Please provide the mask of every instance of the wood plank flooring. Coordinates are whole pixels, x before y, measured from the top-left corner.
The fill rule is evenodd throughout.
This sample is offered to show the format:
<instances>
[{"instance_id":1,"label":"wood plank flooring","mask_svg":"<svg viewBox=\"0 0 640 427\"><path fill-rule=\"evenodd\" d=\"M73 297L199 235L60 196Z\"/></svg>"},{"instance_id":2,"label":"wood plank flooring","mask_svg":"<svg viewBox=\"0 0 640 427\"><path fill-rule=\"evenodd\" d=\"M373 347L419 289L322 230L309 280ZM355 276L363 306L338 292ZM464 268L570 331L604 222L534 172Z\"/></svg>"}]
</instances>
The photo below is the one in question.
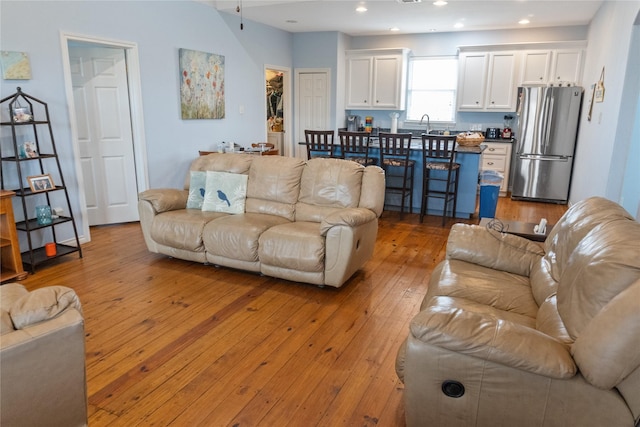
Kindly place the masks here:
<instances>
[{"instance_id":1,"label":"wood plank flooring","mask_svg":"<svg viewBox=\"0 0 640 427\"><path fill-rule=\"evenodd\" d=\"M341 289L315 287L234 270L173 259L147 252L138 223L91 228L92 242L83 245L83 260L72 255L40 269L22 282L29 289L59 284L74 288L82 301L85 319L90 426L404 426L403 388L394 371L396 353L425 293L432 269L444 256L446 241L453 219L442 229L439 217L427 217L422 225L415 213L399 218L397 213L385 212L381 219L374 257ZM496 217L536 222L543 216L555 224L567 206L515 201L500 197ZM478 218L463 222L478 223Z\"/></svg>"}]
</instances>

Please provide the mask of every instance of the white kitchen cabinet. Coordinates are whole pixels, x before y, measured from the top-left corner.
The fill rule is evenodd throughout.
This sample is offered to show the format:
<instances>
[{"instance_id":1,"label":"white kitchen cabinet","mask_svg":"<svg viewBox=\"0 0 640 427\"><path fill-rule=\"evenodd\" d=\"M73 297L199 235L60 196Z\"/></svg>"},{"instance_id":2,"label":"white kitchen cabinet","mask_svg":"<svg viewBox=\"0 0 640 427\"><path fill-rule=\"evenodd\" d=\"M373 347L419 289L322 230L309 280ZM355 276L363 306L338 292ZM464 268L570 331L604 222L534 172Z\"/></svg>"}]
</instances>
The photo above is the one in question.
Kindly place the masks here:
<instances>
[{"instance_id":1,"label":"white kitchen cabinet","mask_svg":"<svg viewBox=\"0 0 640 427\"><path fill-rule=\"evenodd\" d=\"M535 50L533 51L526 51L522 53L521 62L521 70L522 68L520 83L524 85L539 84L546 84L549 79L549 74L551 59L551 50Z\"/></svg>"},{"instance_id":2,"label":"white kitchen cabinet","mask_svg":"<svg viewBox=\"0 0 640 427\"><path fill-rule=\"evenodd\" d=\"M550 50L534 50L522 52L520 83L524 85L531 84L580 84L582 71L582 49L552 49Z\"/></svg>"},{"instance_id":3,"label":"white kitchen cabinet","mask_svg":"<svg viewBox=\"0 0 640 427\"><path fill-rule=\"evenodd\" d=\"M511 157L511 143L493 142L486 142L482 143L488 147L483 151L481 159L481 170L492 170L498 172L503 175L504 179L500 188L499 195L502 197L506 196L508 188Z\"/></svg>"},{"instance_id":4,"label":"white kitchen cabinet","mask_svg":"<svg viewBox=\"0 0 640 427\"><path fill-rule=\"evenodd\" d=\"M472 52L472 53L460 53L458 95L458 111L514 111L515 107L517 52Z\"/></svg>"},{"instance_id":5,"label":"white kitchen cabinet","mask_svg":"<svg viewBox=\"0 0 640 427\"><path fill-rule=\"evenodd\" d=\"M553 58L551 66L550 81L554 83L565 83L580 84L582 75L582 49L558 49L553 52Z\"/></svg>"},{"instance_id":6,"label":"white kitchen cabinet","mask_svg":"<svg viewBox=\"0 0 640 427\"><path fill-rule=\"evenodd\" d=\"M394 110L405 110L408 49L389 49L387 50L365 51L351 51L347 52L346 69L346 109L371 109Z\"/></svg>"},{"instance_id":7,"label":"white kitchen cabinet","mask_svg":"<svg viewBox=\"0 0 640 427\"><path fill-rule=\"evenodd\" d=\"M480 110L484 109L484 102L486 91L486 85L488 57L488 53L471 53L467 54L460 54L459 61L458 101L458 110Z\"/></svg>"}]
</instances>

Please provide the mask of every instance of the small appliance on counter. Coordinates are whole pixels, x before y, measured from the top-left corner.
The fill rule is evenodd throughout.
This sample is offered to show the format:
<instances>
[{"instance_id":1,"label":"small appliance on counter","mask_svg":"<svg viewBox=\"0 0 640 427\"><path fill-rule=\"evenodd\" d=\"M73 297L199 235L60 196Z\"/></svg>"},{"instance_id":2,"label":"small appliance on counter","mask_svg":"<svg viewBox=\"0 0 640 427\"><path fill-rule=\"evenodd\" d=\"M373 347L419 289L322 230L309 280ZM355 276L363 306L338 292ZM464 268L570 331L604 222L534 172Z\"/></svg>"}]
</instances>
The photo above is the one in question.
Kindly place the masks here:
<instances>
[{"instance_id":1,"label":"small appliance on counter","mask_svg":"<svg viewBox=\"0 0 640 427\"><path fill-rule=\"evenodd\" d=\"M505 115L504 118L504 128L503 128L501 137L504 139L511 139L512 137L512 130L511 126L513 118L513 116L509 115Z\"/></svg>"},{"instance_id":2,"label":"small appliance on counter","mask_svg":"<svg viewBox=\"0 0 640 427\"><path fill-rule=\"evenodd\" d=\"M487 128L485 134L485 138L488 139L500 139L501 137L501 129L499 128Z\"/></svg>"},{"instance_id":3,"label":"small appliance on counter","mask_svg":"<svg viewBox=\"0 0 640 427\"><path fill-rule=\"evenodd\" d=\"M360 126L360 116L356 115L348 115L347 118L347 131L350 132L355 132L359 130Z\"/></svg>"}]
</instances>

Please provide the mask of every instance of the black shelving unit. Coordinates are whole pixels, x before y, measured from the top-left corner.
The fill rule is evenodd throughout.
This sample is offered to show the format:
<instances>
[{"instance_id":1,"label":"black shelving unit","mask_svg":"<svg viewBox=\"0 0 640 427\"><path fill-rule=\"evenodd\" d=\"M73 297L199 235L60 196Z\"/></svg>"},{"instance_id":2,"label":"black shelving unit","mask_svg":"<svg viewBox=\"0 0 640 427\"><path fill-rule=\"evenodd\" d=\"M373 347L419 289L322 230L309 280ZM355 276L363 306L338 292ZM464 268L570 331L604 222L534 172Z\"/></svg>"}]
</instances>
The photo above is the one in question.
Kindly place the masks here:
<instances>
[{"instance_id":1,"label":"black shelving unit","mask_svg":"<svg viewBox=\"0 0 640 427\"><path fill-rule=\"evenodd\" d=\"M16 225L18 232L26 233L29 249L21 253L24 268L34 274L36 266L75 252L82 258L82 252L76 225L55 144L47 104L25 93L18 87L16 93L0 100L0 105L9 116L8 120L1 120L0 126L3 130L2 139L6 138L4 129L10 129L12 146L9 151L0 144L0 156L2 163L1 184L3 189L14 191L21 202L23 213L22 220L17 220ZM66 216L54 216L50 224L39 224L29 201L33 200L40 204L46 204L39 201L45 199L47 205L52 207L52 200L58 200L58 194L63 194L66 202ZM42 191L33 191L28 184L24 169L29 169L33 175L55 175L53 188ZM33 232L46 232L50 230L57 254L48 257L44 246L35 247L32 237ZM58 243L56 227L72 225L76 245ZM32 157L22 157L19 148L25 143L19 140L27 137L33 140L36 154ZM18 182L19 188L6 188L5 185L10 182ZM11 171L7 171L9 163L16 165Z\"/></svg>"}]
</instances>

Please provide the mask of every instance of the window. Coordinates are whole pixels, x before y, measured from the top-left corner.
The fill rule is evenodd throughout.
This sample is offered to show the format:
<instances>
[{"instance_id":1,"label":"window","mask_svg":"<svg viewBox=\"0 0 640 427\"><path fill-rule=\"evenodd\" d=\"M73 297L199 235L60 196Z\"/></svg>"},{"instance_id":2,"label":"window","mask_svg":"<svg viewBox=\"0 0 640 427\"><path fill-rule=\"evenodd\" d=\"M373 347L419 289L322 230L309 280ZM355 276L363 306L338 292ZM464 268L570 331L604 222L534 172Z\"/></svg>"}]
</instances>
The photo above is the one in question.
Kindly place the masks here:
<instances>
[{"instance_id":1,"label":"window","mask_svg":"<svg viewBox=\"0 0 640 427\"><path fill-rule=\"evenodd\" d=\"M419 121L424 114L428 114L431 122L455 123L455 109L457 82L458 66L457 57L412 57L409 64L408 101L407 116L406 121Z\"/></svg>"}]
</instances>

